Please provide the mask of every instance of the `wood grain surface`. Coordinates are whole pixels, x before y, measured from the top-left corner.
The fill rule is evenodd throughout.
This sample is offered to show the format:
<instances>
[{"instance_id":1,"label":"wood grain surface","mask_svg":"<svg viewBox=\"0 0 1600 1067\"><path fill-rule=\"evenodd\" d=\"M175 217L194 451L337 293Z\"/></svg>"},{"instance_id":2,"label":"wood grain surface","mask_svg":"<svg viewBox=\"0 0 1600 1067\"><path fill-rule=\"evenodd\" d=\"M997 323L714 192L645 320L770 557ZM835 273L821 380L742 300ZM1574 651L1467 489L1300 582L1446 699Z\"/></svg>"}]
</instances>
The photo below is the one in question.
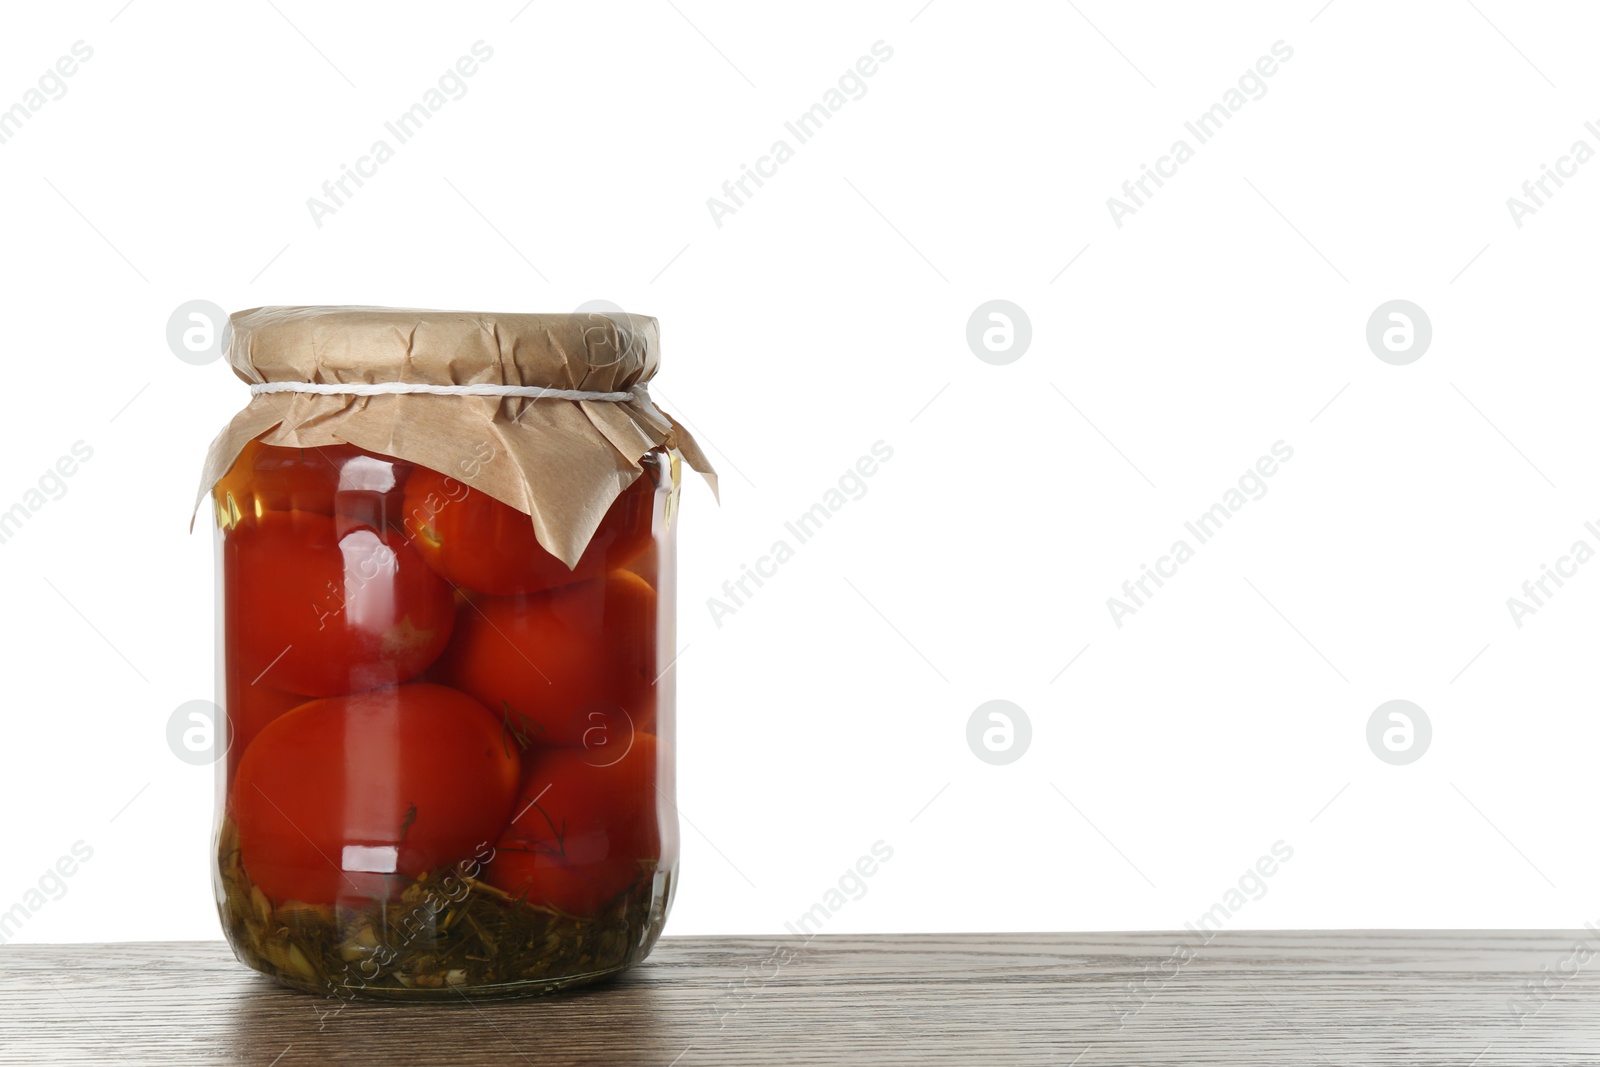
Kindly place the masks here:
<instances>
[{"instance_id":1,"label":"wood grain surface","mask_svg":"<svg viewBox=\"0 0 1600 1067\"><path fill-rule=\"evenodd\" d=\"M780 1064L1272 1065L1309 1064L1600 1065L1600 992L1589 970L1600 970L1600 934L1589 932L1335 932L1224 932L1189 952L1174 953L1182 934L1061 934L664 938L646 964L600 987L529 1000L420 1006L340 1002L284 990L236 963L222 942L11 946L0 949L0 1064L302 1065L637 1064L677 1067Z\"/></svg>"}]
</instances>

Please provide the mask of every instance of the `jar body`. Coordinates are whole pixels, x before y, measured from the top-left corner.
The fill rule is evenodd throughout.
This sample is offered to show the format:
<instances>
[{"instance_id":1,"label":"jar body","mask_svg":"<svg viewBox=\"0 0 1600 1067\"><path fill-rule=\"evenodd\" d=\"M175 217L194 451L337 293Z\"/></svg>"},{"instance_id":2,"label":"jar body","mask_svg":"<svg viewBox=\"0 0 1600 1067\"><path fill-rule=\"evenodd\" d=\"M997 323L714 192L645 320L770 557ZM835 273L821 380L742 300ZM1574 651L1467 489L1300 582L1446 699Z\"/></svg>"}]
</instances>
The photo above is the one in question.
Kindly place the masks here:
<instances>
[{"instance_id":1,"label":"jar body","mask_svg":"<svg viewBox=\"0 0 1600 1067\"><path fill-rule=\"evenodd\" d=\"M501 996L551 991L615 973L647 955L665 923L679 853L673 777L674 535L679 469L676 454L657 449L641 459L643 473L615 500L576 567L568 568L536 544L530 518L443 472L350 447L282 448L255 441L217 484L219 742L215 887L224 930L239 959L291 986L345 998Z\"/></svg>"}]
</instances>

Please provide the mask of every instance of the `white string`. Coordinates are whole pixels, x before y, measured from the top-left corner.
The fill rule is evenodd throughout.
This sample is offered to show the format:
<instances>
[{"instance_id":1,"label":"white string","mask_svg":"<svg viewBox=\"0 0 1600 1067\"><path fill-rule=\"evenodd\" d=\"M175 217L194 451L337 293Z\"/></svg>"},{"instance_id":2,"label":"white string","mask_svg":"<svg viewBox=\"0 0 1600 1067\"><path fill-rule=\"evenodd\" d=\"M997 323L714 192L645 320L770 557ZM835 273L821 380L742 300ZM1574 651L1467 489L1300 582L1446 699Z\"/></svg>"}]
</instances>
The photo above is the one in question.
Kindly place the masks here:
<instances>
[{"instance_id":1,"label":"white string","mask_svg":"<svg viewBox=\"0 0 1600 1067\"><path fill-rule=\"evenodd\" d=\"M366 396L396 394L422 394L518 397L583 401L620 402L638 399L643 395L643 384L626 391L592 391L492 384L446 385L400 382L348 383L264 382L251 384L251 394L280 393L299 393Z\"/></svg>"}]
</instances>

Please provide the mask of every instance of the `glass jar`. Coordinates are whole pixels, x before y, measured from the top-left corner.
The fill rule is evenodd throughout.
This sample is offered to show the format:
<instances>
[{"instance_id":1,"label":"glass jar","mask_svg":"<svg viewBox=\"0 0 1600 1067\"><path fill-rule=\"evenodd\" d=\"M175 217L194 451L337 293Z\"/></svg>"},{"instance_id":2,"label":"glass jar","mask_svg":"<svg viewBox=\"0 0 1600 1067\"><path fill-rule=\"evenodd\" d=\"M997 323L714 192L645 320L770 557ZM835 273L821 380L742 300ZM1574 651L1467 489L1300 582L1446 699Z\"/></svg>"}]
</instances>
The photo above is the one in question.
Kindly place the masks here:
<instances>
[{"instance_id":1,"label":"glass jar","mask_svg":"<svg viewBox=\"0 0 1600 1067\"><path fill-rule=\"evenodd\" d=\"M466 439L449 449L458 462L430 464L345 443L285 446L286 425L317 426L317 409L364 415L359 397L291 396L307 410L248 440L212 487L218 558L218 695L225 755L219 760L215 884L223 927L238 959L288 985L338 997L445 998L543 993L611 975L644 958L662 931L673 891L679 853L673 774L674 537L682 439L675 436L643 452L570 566L544 547L529 514L468 483L483 480L484 451ZM576 405L576 400L523 397L503 405ZM429 406L483 402L431 394ZM514 419L494 434L518 433Z\"/></svg>"}]
</instances>

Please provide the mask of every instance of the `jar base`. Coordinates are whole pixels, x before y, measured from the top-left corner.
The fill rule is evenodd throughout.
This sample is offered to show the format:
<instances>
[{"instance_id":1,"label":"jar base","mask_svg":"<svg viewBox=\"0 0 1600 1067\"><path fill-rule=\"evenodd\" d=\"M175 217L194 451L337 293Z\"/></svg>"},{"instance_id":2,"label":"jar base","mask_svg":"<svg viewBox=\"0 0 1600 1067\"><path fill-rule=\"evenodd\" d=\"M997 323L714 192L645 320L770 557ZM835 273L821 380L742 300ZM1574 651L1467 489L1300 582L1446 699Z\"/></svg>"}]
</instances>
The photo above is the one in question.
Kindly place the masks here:
<instances>
[{"instance_id":1,"label":"jar base","mask_svg":"<svg viewBox=\"0 0 1600 1067\"><path fill-rule=\"evenodd\" d=\"M410 1003L448 1002L464 999L475 1001L508 1000L537 997L599 984L616 977L647 957L652 946L647 947L638 957L612 967L550 980L534 981L523 980L481 985L448 985L433 988L378 985L365 985L357 991L332 992L324 985L295 979L289 975L257 968L247 960L241 960L279 986L299 992L315 994L334 999L356 1000L378 1003Z\"/></svg>"},{"instance_id":2,"label":"jar base","mask_svg":"<svg viewBox=\"0 0 1600 1067\"><path fill-rule=\"evenodd\" d=\"M271 902L241 867L234 828L226 823L220 836L218 900L222 925L237 959L283 986L342 1000L435 1001L498 999L542 995L602 981L645 959L664 928L676 866L642 866L637 880L592 915L576 916L528 903L458 870L425 875L392 900L342 900L334 905Z\"/></svg>"}]
</instances>

